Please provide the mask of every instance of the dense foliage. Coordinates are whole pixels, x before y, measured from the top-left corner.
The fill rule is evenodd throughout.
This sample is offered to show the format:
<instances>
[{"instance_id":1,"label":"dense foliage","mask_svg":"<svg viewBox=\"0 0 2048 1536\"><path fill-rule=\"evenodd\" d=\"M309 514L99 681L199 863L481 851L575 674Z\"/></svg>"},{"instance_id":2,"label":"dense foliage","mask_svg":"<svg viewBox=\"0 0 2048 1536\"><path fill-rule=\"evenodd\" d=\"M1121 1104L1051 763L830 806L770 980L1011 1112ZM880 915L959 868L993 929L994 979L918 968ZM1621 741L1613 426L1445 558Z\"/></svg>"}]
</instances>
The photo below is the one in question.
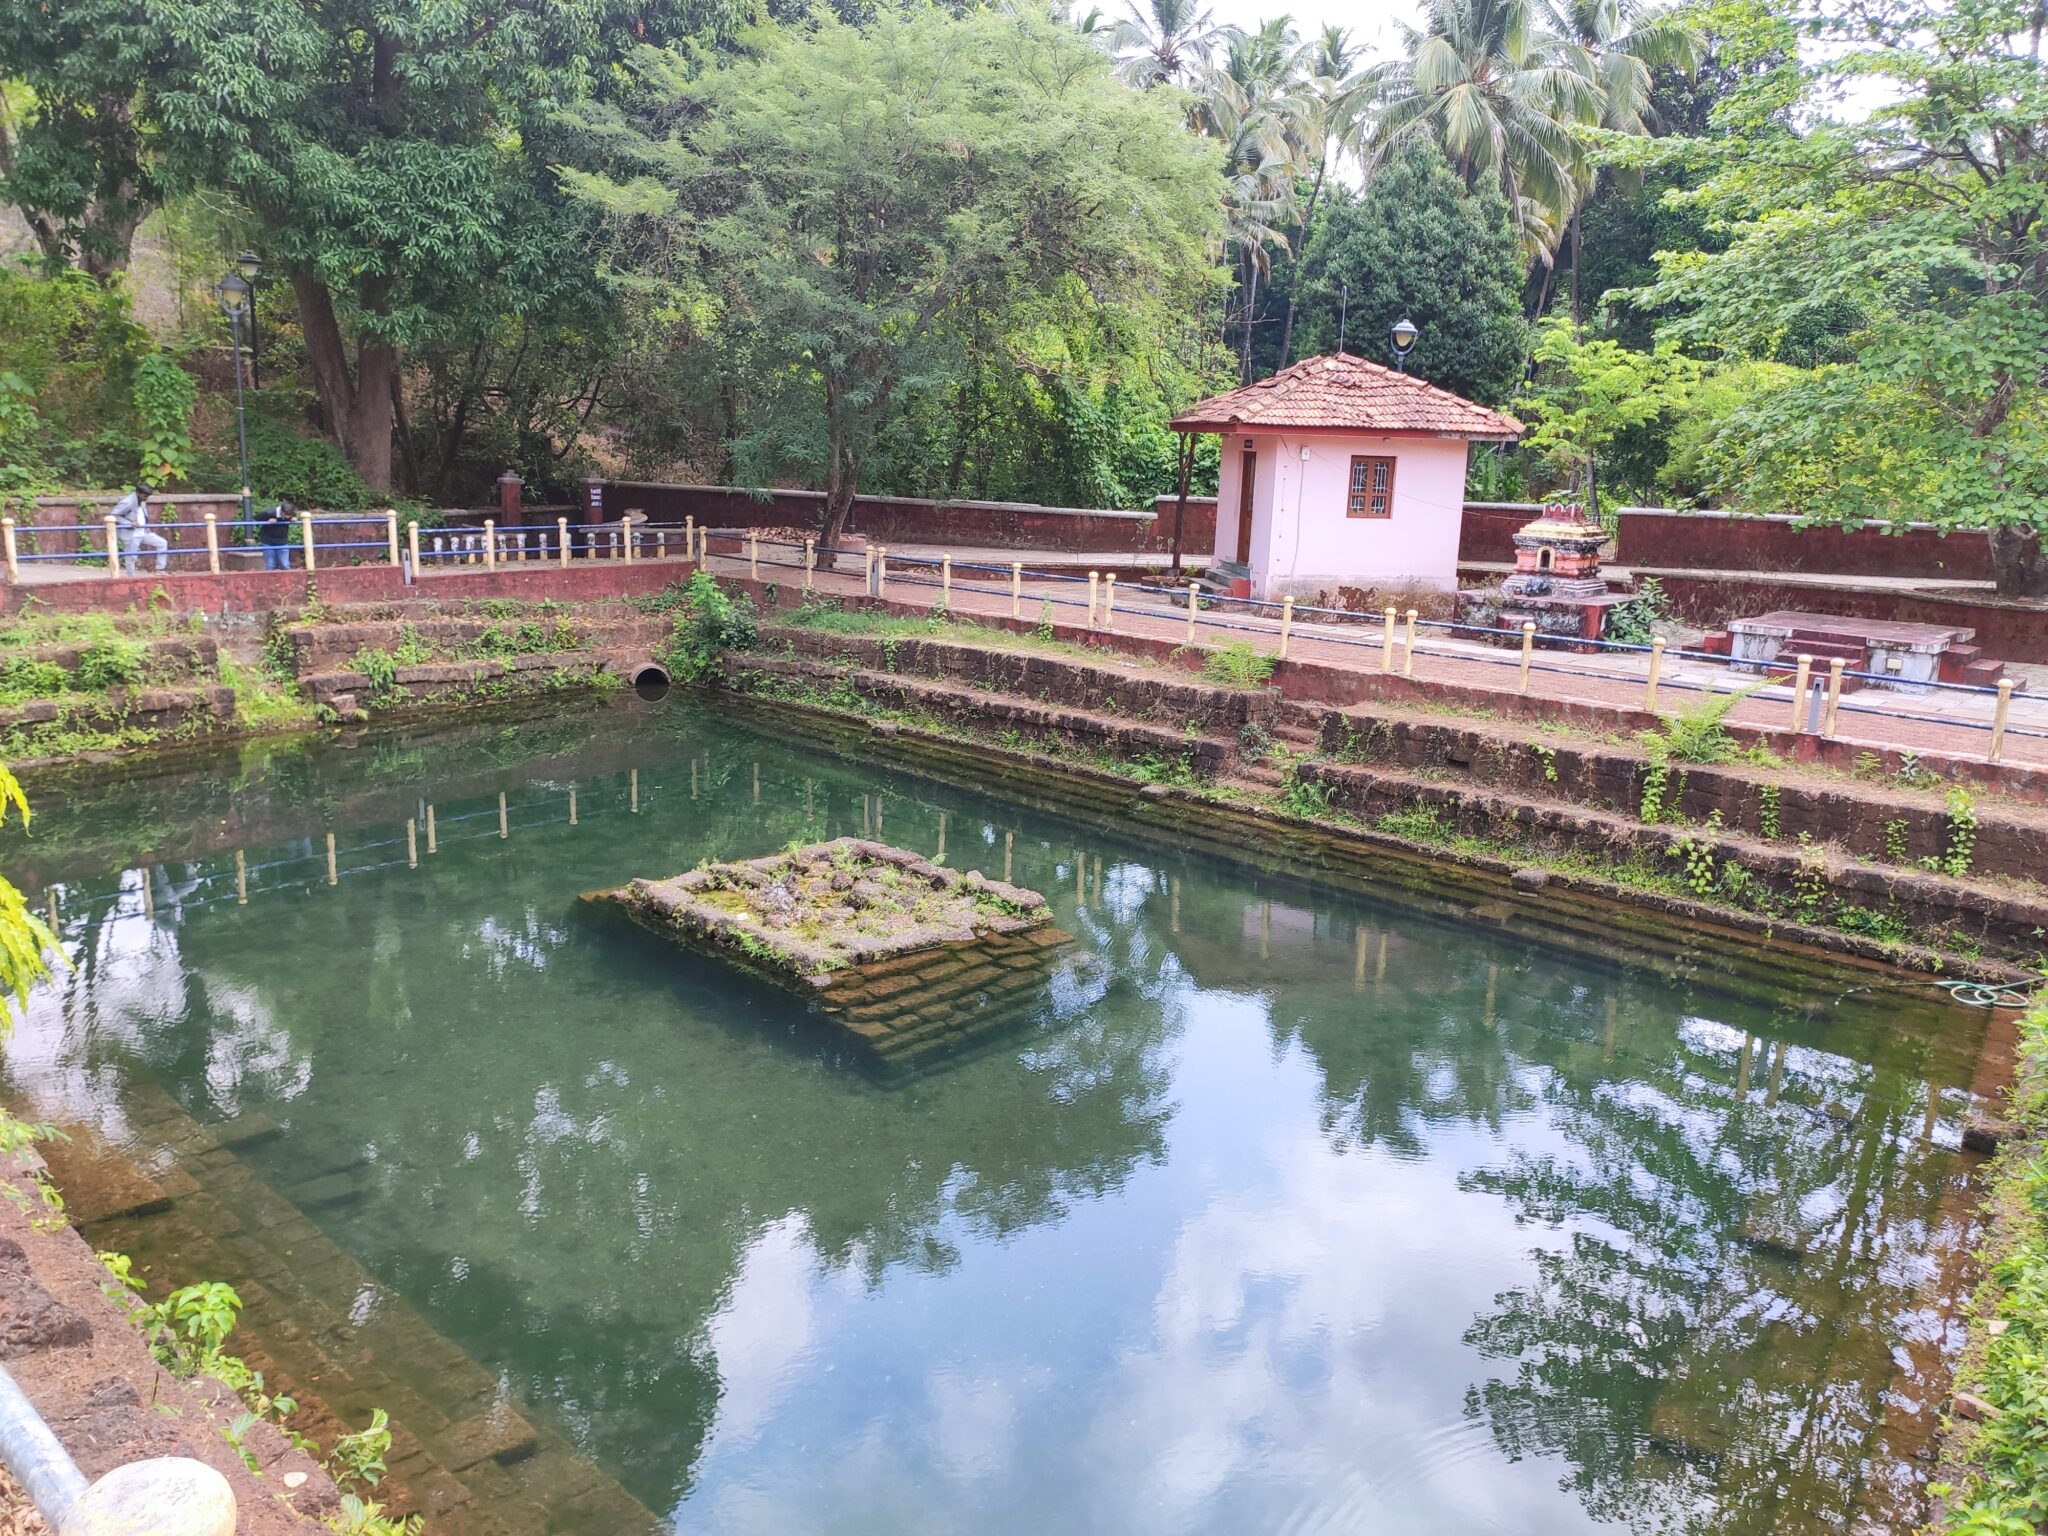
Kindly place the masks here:
<instances>
[{"instance_id":1,"label":"dense foliage","mask_svg":"<svg viewBox=\"0 0 2048 1536\"><path fill-rule=\"evenodd\" d=\"M1142 506L1182 473L1167 417L1194 397L1337 344L1385 362L1394 319L1420 324L1414 373L1531 418L1529 444L1475 459L1476 492L1726 504L1811 517L1990 526L2007 590L2048 591L2048 416L2048 105L2037 0L1429 0L1391 57L1369 57L1346 30L1224 26L1200 0L1130 0L1117 20L1024 0L933 8L907 0L669 0L629 12L600 0L468 0L396 11L355 0L213 0L127 8L98 0L0 0L0 186L38 252L35 277L0 278L0 495L145 473L218 479L232 452L211 283L244 245L265 262L258 494L354 503L395 493L478 502L509 465L544 499L565 499L589 470L824 488L834 519L855 491ZM177 289L140 329L120 296L139 238ZM1191 465L1195 489L1213 486L1214 443ZM289 442L337 448L345 476Z\"/></svg>"}]
</instances>

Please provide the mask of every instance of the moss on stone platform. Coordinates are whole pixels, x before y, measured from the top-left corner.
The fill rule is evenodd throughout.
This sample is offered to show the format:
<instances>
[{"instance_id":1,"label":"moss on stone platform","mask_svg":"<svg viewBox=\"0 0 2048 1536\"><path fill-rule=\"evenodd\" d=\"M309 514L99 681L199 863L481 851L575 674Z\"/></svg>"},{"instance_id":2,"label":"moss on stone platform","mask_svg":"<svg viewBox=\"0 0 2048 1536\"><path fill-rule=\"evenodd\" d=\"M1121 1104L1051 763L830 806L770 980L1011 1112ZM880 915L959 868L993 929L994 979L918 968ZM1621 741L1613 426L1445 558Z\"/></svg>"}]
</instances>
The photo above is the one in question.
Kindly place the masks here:
<instances>
[{"instance_id":1,"label":"moss on stone platform","mask_svg":"<svg viewBox=\"0 0 2048 1536\"><path fill-rule=\"evenodd\" d=\"M1044 898L1034 892L937 865L914 853L861 839L844 838L748 861L710 865L662 880L638 879L588 898L617 907L644 927L682 942L723 952L746 968L774 979L823 989L841 972L929 949L1020 935L1050 920Z\"/></svg>"}]
</instances>

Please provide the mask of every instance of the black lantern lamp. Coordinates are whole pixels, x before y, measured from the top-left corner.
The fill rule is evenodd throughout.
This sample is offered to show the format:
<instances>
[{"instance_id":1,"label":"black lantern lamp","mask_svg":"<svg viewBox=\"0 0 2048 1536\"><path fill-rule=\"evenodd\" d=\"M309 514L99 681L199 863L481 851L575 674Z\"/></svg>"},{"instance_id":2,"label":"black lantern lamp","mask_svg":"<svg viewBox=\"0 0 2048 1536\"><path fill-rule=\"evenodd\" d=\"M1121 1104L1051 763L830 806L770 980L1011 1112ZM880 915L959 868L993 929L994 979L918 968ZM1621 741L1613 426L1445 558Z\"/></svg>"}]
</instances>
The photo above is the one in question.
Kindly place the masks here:
<instances>
[{"instance_id":1,"label":"black lantern lamp","mask_svg":"<svg viewBox=\"0 0 2048 1536\"><path fill-rule=\"evenodd\" d=\"M242 320L249 310L253 290L249 281L237 272L230 272L216 284L216 296L231 325L232 354L236 388L237 422L241 477L241 521L245 526L251 522L251 496L249 478L242 362Z\"/></svg>"},{"instance_id":2,"label":"black lantern lamp","mask_svg":"<svg viewBox=\"0 0 2048 1536\"><path fill-rule=\"evenodd\" d=\"M1404 317L1390 327L1390 339L1398 370L1405 372L1405 363L1419 336L1419 328L1409 319Z\"/></svg>"}]
</instances>

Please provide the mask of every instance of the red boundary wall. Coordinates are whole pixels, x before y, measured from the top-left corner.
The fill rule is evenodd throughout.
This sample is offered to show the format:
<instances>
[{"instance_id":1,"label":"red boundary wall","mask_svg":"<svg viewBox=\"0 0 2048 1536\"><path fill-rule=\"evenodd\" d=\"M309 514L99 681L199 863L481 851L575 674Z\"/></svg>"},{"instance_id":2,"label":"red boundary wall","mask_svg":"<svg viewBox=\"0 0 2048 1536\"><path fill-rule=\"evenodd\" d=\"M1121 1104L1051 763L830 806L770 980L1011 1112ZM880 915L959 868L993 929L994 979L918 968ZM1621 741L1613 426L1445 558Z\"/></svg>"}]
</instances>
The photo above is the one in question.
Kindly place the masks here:
<instances>
[{"instance_id":1,"label":"red boundary wall","mask_svg":"<svg viewBox=\"0 0 2048 1536\"><path fill-rule=\"evenodd\" d=\"M1619 514L1615 563L1649 568L1987 581L1994 578L1988 539L1983 530L1940 531L1927 524L1802 527L1789 516L1625 507ZM1464 558L1485 558L1461 550Z\"/></svg>"},{"instance_id":2,"label":"red boundary wall","mask_svg":"<svg viewBox=\"0 0 2048 1536\"><path fill-rule=\"evenodd\" d=\"M879 543L921 543L1085 553L1166 553L1173 535L1170 497L1158 512L1050 507L1031 504L857 496L847 533ZM822 520L824 497L822 492L780 489L754 494L738 488L669 483L608 481L599 483L599 519L615 519L625 512L640 511L656 522L679 523L688 518L719 528L812 528ZM1214 498L1190 498L1183 538L1183 550L1206 557L1214 544Z\"/></svg>"},{"instance_id":3,"label":"red boundary wall","mask_svg":"<svg viewBox=\"0 0 2048 1536\"><path fill-rule=\"evenodd\" d=\"M0 602L8 613L18 611L31 602L45 611L145 611L154 607L177 613L258 613L303 606L316 591L322 602L365 603L435 600L509 599L532 602L604 599L657 592L670 583L686 580L694 568L689 562L574 561L567 568L538 564L430 575L408 586L399 570L388 565L343 567L311 573L258 571L65 581L5 588Z\"/></svg>"}]
</instances>

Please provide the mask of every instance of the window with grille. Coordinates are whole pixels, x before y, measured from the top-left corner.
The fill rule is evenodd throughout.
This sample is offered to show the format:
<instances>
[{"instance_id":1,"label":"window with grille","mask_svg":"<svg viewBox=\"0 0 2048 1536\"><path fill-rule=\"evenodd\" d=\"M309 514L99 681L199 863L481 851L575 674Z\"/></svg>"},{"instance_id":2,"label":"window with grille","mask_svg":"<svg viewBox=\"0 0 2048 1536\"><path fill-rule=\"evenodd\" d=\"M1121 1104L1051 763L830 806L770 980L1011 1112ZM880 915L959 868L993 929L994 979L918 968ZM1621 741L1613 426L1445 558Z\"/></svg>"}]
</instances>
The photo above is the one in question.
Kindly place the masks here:
<instances>
[{"instance_id":1,"label":"window with grille","mask_svg":"<svg viewBox=\"0 0 2048 1536\"><path fill-rule=\"evenodd\" d=\"M1391 516L1391 502L1395 460L1390 457L1354 456L1350 462L1350 473L1347 516L1355 518L1385 518Z\"/></svg>"}]
</instances>

